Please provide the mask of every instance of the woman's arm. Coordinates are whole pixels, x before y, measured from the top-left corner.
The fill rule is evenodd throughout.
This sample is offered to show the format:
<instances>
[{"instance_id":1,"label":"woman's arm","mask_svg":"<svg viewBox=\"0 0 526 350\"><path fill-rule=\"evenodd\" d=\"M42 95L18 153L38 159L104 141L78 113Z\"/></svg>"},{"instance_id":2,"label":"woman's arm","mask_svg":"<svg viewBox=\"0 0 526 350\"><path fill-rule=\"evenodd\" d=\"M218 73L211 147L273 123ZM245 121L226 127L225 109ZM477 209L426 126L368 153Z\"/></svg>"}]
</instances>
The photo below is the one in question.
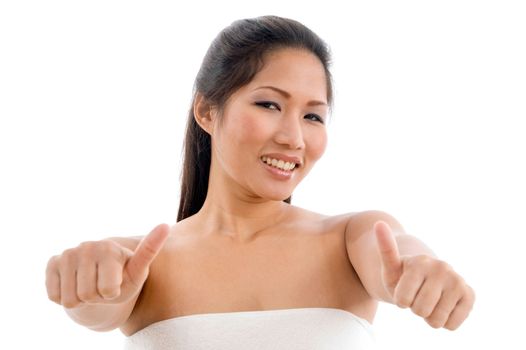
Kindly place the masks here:
<instances>
[{"instance_id":1,"label":"woman's arm","mask_svg":"<svg viewBox=\"0 0 526 350\"><path fill-rule=\"evenodd\" d=\"M351 216L346 227L346 240L348 256L369 295L376 299L398 305L402 308L410 308L416 314L422 317L434 328L444 327L451 330L458 328L468 315L474 303L474 292L456 272L446 263L438 259L426 245L415 237L407 234L401 224L393 216L381 211L366 211Z\"/></svg>"},{"instance_id":2,"label":"woman's arm","mask_svg":"<svg viewBox=\"0 0 526 350\"><path fill-rule=\"evenodd\" d=\"M114 304L96 304L82 303L74 307L69 308L65 306L64 309L70 318L79 324L84 326L92 330L101 332L113 330L123 324L128 319L134 308L137 299L140 293L136 293L138 294L125 302ZM134 252L140 241L140 237L113 237L105 239L116 243Z\"/></svg>"},{"instance_id":3,"label":"woman's arm","mask_svg":"<svg viewBox=\"0 0 526 350\"><path fill-rule=\"evenodd\" d=\"M126 302L118 304L82 304L73 308L64 308L69 317L77 323L86 327L94 331L103 332L110 331L119 327L127 321L134 308L137 299L139 295L139 294Z\"/></svg>"},{"instance_id":4,"label":"woman's arm","mask_svg":"<svg viewBox=\"0 0 526 350\"><path fill-rule=\"evenodd\" d=\"M75 322L97 331L107 331L119 327L126 322L133 310L137 299L148 276L150 265L161 250L169 235L169 226L165 224L160 224L141 240L132 238L112 238L99 241L81 243L78 247L69 249L49 260L46 272L46 286L49 299L65 307L66 312Z\"/></svg>"}]
</instances>

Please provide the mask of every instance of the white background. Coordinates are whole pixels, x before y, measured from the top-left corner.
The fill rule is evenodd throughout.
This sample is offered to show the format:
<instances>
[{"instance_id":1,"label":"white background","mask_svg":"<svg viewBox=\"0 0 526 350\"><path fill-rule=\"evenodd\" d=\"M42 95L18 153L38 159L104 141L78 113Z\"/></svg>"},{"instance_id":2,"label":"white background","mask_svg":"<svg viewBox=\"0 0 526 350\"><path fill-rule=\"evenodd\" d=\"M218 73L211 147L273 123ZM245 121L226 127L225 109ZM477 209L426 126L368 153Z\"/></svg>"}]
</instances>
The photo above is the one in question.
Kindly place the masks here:
<instances>
[{"instance_id":1,"label":"white background","mask_svg":"<svg viewBox=\"0 0 526 350\"><path fill-rule=\"evenodd\" d=\"M191 2L127 1L17 1L3 1L0 6L0 226L3 239L0 256L2 317L1 348L114 349L121 346L124 336L118 331L95 333L72 322L58 305L48 301L43 278L48 258L85 240L145 234L160 222L175 224L177 214L182 138L194 79L206 49L217 33L236 19L271 14L298 19L319 34L332 47L336 98L326 155L294 193L293 203L326 214L377 209L390 213L403 224L407 232L419 237L466 278L477 292L477 302L469 319L457 331L435 330L409 311L382 303L374 323L379 342L385 349L440 349L487 348L524 349L525 280L524 275L525 196L526 40L526 12L520 1L396 1L307 2L269 1L232 3L228 1Z\"/></svg>"}]
</instances>

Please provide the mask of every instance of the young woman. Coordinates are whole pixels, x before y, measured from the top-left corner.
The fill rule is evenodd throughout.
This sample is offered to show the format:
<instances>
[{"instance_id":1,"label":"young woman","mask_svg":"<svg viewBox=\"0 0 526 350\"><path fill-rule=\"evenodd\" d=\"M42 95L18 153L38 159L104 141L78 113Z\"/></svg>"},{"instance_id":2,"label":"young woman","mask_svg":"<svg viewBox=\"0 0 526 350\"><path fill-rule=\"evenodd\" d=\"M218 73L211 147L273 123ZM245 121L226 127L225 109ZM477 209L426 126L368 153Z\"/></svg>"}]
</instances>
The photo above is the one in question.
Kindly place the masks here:
<instances>
[{"instance_id":1,"label":"young woman","mask_svg":"<svg viewBox=\"0 0 526 350\"><path fill-rule=\"evenodd\" d=\"M407 234L396 219L383 211L369 211L332 216L315 213L291 204L291 193L325 152L327 139L326 124L332 101L332 87L327 46L317 35L296 21L272 16L237 21L222 31L211 44L196 79L192 107L188 119L178 222L172 227L162 223L144 237L112 238L95 242L85 242L50 259L47 269L47 290L51 300L62 305L73 320L93 330L104 331L119 328L127 337L126 348L185 349L304 349L367 348L371 343L371 327L379 300L410 309L433 327L454 330L466 319L474 303L474 292L448 264L440 260L418 239Z\"/></svg>"}]
</instances>

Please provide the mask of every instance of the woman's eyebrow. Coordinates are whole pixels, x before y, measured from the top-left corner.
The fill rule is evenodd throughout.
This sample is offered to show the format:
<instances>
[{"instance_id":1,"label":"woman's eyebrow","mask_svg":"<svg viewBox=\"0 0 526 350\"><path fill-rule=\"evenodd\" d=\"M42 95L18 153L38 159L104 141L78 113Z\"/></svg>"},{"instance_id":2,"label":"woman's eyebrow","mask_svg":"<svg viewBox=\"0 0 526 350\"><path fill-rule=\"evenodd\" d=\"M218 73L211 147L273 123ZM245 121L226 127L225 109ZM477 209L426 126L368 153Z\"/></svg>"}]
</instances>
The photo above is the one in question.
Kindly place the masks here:
<instances>
[{"instance_id":1,"label":"woman's eyebrow","mask_svg":"<svg viewBox=\"0 0 526 350\"><path fill-rule=\"evenodd\" d=\"M265 85L266 86L261 86L254 89L253 91L265 88L273 90L279 93L288 99L291 97L291 94L286 91L283 90L273 86L269 86ZM312 100L307 103L308 107L309 106L326 105L325 106L329 105L325 102L320 101L316 100Z\"/></svg>"}]
</instances>

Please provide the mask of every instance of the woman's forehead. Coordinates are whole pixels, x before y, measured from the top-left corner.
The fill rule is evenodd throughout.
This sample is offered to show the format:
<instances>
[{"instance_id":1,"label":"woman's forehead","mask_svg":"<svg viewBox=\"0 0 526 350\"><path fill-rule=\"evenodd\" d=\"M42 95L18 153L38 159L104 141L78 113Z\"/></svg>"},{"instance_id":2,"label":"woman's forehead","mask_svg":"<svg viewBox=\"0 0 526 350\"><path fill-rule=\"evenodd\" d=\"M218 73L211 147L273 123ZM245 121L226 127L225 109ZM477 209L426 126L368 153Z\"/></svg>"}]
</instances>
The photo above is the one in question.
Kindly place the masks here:
<instances>
[{"instance_id":1,"label":"woman's forehead","mask_svg":"<svg viewBox=\"0 0 526 350\"><path fill-rule=\"evenodd\" d=\"M266 87L272 87L290 94L301 92L310 95L309 97L315 100L327 102L327 79L324 67L320 60L312 53L303 49L282 49L278 51L270 53L264 59L264 64L262 68L245 87L245 91L252 91Z\"/></svg>"},{"instance_id":2,"label":"woman's forehead","mask_svg":"<svg viewBox=\"0 0 526 350\"><path fill-rule=\"evenodd\" d=\"M312 70L317 70L324 73L325 71L322 63L315 54L305 49L295 48L284 48L271 51L265 54L262 59L263 65L259 72L256 74L255 78L259 75L269 74L277 70L293 70L299 66L303 68L308 67Z\"/></svg>"}]
</instances>

